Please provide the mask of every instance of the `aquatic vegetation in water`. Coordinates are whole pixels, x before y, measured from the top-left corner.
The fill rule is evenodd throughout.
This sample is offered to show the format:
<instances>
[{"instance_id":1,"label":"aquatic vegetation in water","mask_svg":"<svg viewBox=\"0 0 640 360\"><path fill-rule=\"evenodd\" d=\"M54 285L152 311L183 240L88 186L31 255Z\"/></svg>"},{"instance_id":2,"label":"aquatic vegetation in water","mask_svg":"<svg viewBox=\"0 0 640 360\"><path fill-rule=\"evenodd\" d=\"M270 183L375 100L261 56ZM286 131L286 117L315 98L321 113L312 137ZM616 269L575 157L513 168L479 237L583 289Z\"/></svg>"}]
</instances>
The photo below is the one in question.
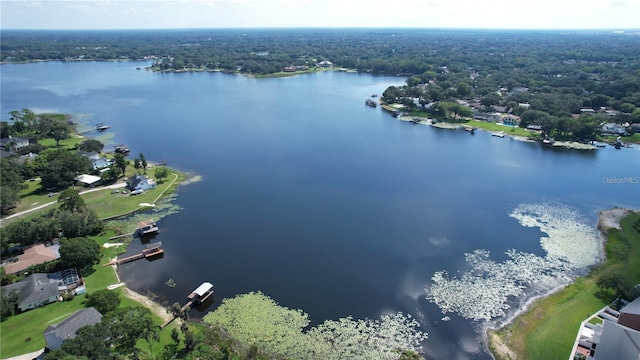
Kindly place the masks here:
<instances>
[{"instance_id":1,"label":"aquatic vegetation in water","mask_svg":"<svg viewBox=\"0 0 640 360\"><path fill-rule=\"evenodd\" d=\"M145 221L150 218L156 221L173 214L175 214L181 211L182 207L174 203L177 196L174 192L165 196L157 202L155 207L151 208L147 211L141 212L137 212L124 218L116 219L106 222L106 227L110 229L117 229L119 233L129 233L134 232L137 228L137 223L141 221Z\"/></svg>"},{"instance_id":2,"label":"aquatic vegetation in water","mask_svg":"<svg viewBox=\"0 0 640 360\"><path fill-rule=\"evenodd\" d=\"M255 345L270 354L290 358L319 359L398 359L400 350L422 351L421 344L426 338L426 334L420 331L418 322L410 316L399 313L382 316L380 320L355 320L350 317L340 319L336 321L330 320L305 332L303 330L310 323L308 314L301 311L280 306L265 294L252 292L224 300L218 308L204 317L204 322L222 327L234 338L247 344Z\"/></svg>"},{"instance_id":3,"label":"aquatic vegetation in water","mask_svg":"<svg viewBox=\"0 0 640 360\"><path fill-rule=\"evenodd\" d=\"M186 179L179 184L181 185L187 185L199 182L203 180L203 177L200 175L192 175L194 176L190 176Z\"/></svg>"},{"instance_id":4,"label":"aquatic vegetation in water","mask_svg":"<svg viewBox=\"0 0 640 360\"><path fill-rule=\"evenodd\" d=\"M602 254L599 237L595 227L585 224L584 220L576 210L563 206L553 206L545 204L521 204L512 211L509 216L515 218L525 227L539 227L542 232L548 235L541 238L541 245L549 257L563 257L577 268L583 268L595 264L602 258Z\"/></svg>"},{"instance_id":5,"label":"aquatic vegetation in water","mask_svg":"<svg viewBox=\"0 0 640 360\"><path fill-rule=\"evenodd\" d=\"M465 254L466 260L472 268L459 277L450 275L445 271L436 272L432 278L433 283L427 289L427 299L439 306L443 314L454 312L465 318L476 320L489 320L496 317L506 315L505 311L511 307L509 299L521 297L527 287L554 284L558 284L557 279L570 280L564 273L570 269L567 262L560 259L549 259L513 250L506 252L510 259L502 263L498 263L491 260L489 251L483 250L477 250L472 253Z\"/></svg>"},{"instance_id":6,"label":"aquatic vegetation in water","mask_svg":"<svg viewBox=\"0 0 640 360\"><path fill-rule=\"evenodd\" d=\"M426 299L438 305L443 313L457 313L464 318L476 320L488 320L505 315L514 304L519 304L527 295L545 293L561 285L566 284L575 276L575 272L595 263L600 259L600 250L599 239L595 230L584 224L583 220L575 210L564 206L555 206L544 204L523 204L514 209L510 216L518 219L523 226L540 228L547 236L540 238L541 246L547 253L544 257L513 250L505 252L510 259L499 263L491 260L489 250L478 250L464 255L471 269L459 275L450 275L445 271L436 272L432 278L432 284L426 287Z\"/></svg>"},{"instance_id":7,"label":"aquatic vegetation in water","mask_svg":"<svg viewBox=\"0 0 640 360\"><path fill-rule=\"evenodd\" d=\"M447 238L443 237L432 237L428 239L429 243L437 247L446 247L450 242Z\"/></svg>"},{"instance_id":8,"label":"aquatic vegetation in water","mask_svg":"<svg viewBox=\"0 0 640 360\"><path fill-rule=\"evenodd\" d=\"M176 284L174 280L175 279L169 278L165 283L166 286L173 288L177 285Z\"/></svg>"}]
</instances>

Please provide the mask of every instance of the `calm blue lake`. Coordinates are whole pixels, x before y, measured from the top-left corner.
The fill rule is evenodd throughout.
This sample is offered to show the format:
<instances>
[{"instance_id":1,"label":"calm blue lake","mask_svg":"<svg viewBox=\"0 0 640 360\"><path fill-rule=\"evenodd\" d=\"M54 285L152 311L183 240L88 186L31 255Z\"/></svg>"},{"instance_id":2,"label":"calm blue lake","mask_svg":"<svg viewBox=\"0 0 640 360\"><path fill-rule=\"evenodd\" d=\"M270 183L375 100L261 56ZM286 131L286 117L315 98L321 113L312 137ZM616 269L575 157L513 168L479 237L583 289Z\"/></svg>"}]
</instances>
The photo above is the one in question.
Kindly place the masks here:
<instances>
[{"instance_id":1,"label":"calm blue lake","mask_svg":"<svg viewBox=\"0 0 640 360\"><path fill-rule=\"evenodd\" d=\"M418 317L429 337L425 344L428 359L486 359L475 323L450 313L451 321L444 322L439 308L425 299L425 289L436 271L447 270L452 274L466 269L464 253L479 249L489 249L493 260L502 262L508 249L543 255L539 239L543 234L536 228L524 227L508 214L521 203L553 203L574 208L594 227L598 210L613 207L640 207L639 184L606 184L602 177L640 177L640 152L636 149L584 151L554 149L479 132L472 136L465 131L445 130L398 121L384 111L367 107L363 101L373 93L381 94L389 85L401 85L405 78L329 72L279 79L254 79L219 73L158 74L136 69L146 63L121 62L47 63L1 66L1 115L6 120L9 111L29 108L37 112L50 111L78 114L86 124L106 123L112 126L112 144L126 143L135 155L143 151L146 157L202 176L202 181L179 187L177 202L184 210L159 221L161 233L154 239L163 243L166 256L154 262L138 261L119 268L120 276L132 289L157 295L161 303L185 302L187 294L205 280L214 283L216 302L208 310L213 310L222 299L250 291L262 291L282 305L309 313L313 324L350 315L356 318L377 318L384 313L402 311ZM164 284L170 277L178 284L173 289ZM193 317L204 315L192 310Z\"/></svg>"}]
</instances>

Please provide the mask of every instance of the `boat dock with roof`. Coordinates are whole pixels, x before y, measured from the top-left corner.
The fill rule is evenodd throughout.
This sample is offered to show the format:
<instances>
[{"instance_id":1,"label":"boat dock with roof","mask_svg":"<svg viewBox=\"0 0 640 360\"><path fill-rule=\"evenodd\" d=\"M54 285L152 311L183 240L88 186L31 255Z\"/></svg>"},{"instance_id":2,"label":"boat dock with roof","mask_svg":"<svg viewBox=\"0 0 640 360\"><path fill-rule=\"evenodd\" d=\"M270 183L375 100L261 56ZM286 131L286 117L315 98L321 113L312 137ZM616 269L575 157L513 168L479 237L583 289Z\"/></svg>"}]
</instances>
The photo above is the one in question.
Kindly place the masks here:
<instances>
[{"instance_id":1,"label":"boat dock with roof","mask_svg":"<svg viewBox=\"0 0 640 360\"><path fill-rule=\"evenodd\" d=\"M191 310L190 309L194 306L200 305L208 300L212 297L213 293L213 285L209 282L204 282L187 296L189 300L181 309L182 312ZM161 329L165 327L171 323L175 318L175 316L172 316L160 326Z\"/></svg>"}]
</instances>

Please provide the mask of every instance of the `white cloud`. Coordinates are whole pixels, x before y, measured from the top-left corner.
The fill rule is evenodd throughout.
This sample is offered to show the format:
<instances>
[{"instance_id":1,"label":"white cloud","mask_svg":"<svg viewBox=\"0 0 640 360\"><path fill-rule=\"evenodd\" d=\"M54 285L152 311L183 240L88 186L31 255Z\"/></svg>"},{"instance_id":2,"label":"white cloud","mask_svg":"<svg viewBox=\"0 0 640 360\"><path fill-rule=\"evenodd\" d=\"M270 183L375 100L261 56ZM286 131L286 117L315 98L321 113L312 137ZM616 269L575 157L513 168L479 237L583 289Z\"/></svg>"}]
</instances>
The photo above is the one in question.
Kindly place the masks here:
<instances>
[{"instance_id":1,"label":"white cloud","mask_svg":"<svg viewBox=\"0 0 640 360\"><path fill-rule=\"evenodd\" d=\"M87 1L79 0L41 1L16 1L7 0L0 2L3 28L138 28L259 27L404 27L475 28L640 28L640 0L551 0L521 1L495 0L481 3L471 0L397 0L393 2L378 0L270 0L183 0L171 1L109 0Z\"/></svg>"}]
</instances>

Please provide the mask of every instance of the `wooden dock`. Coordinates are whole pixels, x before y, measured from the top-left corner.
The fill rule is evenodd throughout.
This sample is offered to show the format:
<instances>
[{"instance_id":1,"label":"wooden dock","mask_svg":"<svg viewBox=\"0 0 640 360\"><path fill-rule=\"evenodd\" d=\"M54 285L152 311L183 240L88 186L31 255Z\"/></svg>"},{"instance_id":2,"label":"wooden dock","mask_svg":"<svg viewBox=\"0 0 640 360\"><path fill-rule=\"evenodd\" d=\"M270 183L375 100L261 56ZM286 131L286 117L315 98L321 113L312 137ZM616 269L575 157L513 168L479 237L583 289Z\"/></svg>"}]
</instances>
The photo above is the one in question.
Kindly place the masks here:
<instances>
[{"instance_id":1,"label":"wooden dock","mask_svg":"<svg viewBox=\"0 0 640 360\"><path fill-rule=\"evenodd\" d=\"M140 253L134 255L119 259L115 259L110 262L103 265L104 266L115 265L119 265L130 262L140 259L145 258L149 259L163 254L164 250L161 248L162 246L161 242L151 244L147 245L145 249Z\"/></svg>"},{"instance_id":2,"label":"wooden dock","mask_svg":"<svg viewBox=\"0 0 640 360\"><path fill-rule=\"evenodd\" d=\"M88 129L81 131L75 132L74 135L82 135L94 132L102 132L106 130L112 128L110 127L112 126L101 123L102 124L98 124L93 128Z\"/></svg>"},{"instance_id":3,"label":"wooden dock","mask_svg":"<svg viewBox=\"0 0 640 360\"><path fill-rule=\"evenodd\" d=\"M162 329L167 326L176 319L174 315L170 315L172 316L159 327ZM182 312L187 311L185 310L190 309L194 302L194 300L191 300L185 304L181 309Z\"/></svg>"}]
</instances>

